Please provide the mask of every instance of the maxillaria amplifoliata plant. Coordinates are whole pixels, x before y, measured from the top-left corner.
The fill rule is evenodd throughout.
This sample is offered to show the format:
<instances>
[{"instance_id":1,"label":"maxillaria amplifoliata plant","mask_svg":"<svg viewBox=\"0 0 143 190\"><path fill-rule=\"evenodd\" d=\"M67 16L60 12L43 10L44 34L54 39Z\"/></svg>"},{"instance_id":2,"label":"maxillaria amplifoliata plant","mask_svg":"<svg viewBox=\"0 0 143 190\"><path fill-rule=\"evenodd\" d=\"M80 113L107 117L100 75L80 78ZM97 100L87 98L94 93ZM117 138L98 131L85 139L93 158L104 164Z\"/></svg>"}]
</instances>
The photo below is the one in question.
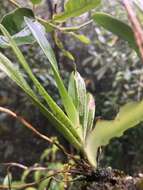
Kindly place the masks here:
<instances>
[{"instance_id":1,"label":"maxillaria amplifoliata plant","mask_svg":"<svg viewBox=\"0 0 143 190\"><path fill-rule=\"evenodd\" d=\"M58 130L78 151L82 153L86 160L87 158L89 162L95 169L97 166L97 160L96 162L97 152L99 147L107 145L112 138L122 136L123 132L128 129L135 126L143 120L143 101L136 103L129 103L121 108L120 111L114 120L108 121L104 120L100 120L94 123L95 109L95 105L93 96L89 93L86 90L85 82L81 76L76 70L71 73L69 80L69 85L67 90L61 78L55 57L54 53L46 37L46 34L43 26L39 22L29 18L25 18L26 25L31 32L35 39L42 49L50 63L60 96L61 96L61 100L65 109L65 112L60 108L44 88L39 82L34 75L23 55L16 43L4 26L0 24L0 28L3 34L7 38L9 45L12 49L17 57L23 69L35 86L40 94L47 104L47 106L40 101L37 94L33 91L20 71L4 54L0 53L0 69L8 75L12 80L16 82L19 87L26 93L33 102Z\"/></svg>"}]
</instances>

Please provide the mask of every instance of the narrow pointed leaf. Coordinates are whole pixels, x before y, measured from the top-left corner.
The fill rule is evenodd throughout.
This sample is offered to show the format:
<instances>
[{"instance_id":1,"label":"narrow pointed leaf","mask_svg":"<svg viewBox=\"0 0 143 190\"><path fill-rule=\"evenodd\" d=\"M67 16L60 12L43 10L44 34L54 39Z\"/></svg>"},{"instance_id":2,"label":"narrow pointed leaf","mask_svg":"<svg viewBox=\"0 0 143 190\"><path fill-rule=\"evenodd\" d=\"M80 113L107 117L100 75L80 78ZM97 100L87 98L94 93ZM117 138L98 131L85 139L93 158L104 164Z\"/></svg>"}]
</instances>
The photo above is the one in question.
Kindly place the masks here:
<instances>
[{"instance_id":1,"label":"narrow pointed leaf","mask_svg":"<svg viewBox=\"0 0 143 190\"><path fill-rule=\"evenodd\" d=\"M79 106L78 94L77 89L75 78L75 74L76 73L72 72L69 79L68 89L68 93L70 97L71 97L74 104L77 109Z\"/></svg>"},{"instance_id":2,"label":"narrow pointed leaf","mask_svg":"<svg viewBox=\"0 0 143 190\"><path fill-rule=\"evenodd\" d=\"M35 21L26 17L25 16L25 21L31 32L40 46L43 51L47 57L52 66L54 67L56 71L58 71L58 67L56 59L53 51L49 43L49 42L46 37L45 28L37 21Z\"/></svg>"},{"instance_id":3,"label":"narrow pointed leaf","mask_svg":"<svg viewBox=\"0 0 143 190\"><path fill-rule=\"evenodd\" d=\"M87 106L86 104L87 108L87 112L86 110L87 114L87 124L85 128L84 129L85 139L86 137L91 131L93 127L93 123L95 115L95 104L94 97L89 93L87 93Z\"/></svg>"},{"instance_id":4,"label":"narrow pointed leaf","mask_svg":"<svg viewBox=\"0 0 143 190\"><path fill-rule=\"evenodd\" d=\"M125 131L130 128L134 127L138 124L143 121L143 101L139 102L137 102L129 103L122 107L119 113L114 120L109 121L103 120L101 120L97 121L95 128L88 136L86 140L85 150L89 161L92 165L92 166L97 167L96 159L97 155L97 151L99 147L107 145L112 138L118 137L122 136Z\"/></svg>"},{"instance_id":5,"label":"narrow pointed leaf","mask_svg":"<svg viewBox=\"0 0 143 190\"><path fill-rule=\"evenodd\" d=\"M80 74L76 71L72 72L72 73L70 77L68 89L68 92L73 101L74 104L76 108L79 113L80 120L80 124L84 127L85 110L86 102L86 88L85 83L83 79Z\"/></svg>"},{"instance_id":6,"label":"narrow pointed leaf","mask_svg":"<svg viewBox=\"0 0 143 190\"><path fill-rule=\"evenodd\" d=\"M123 22L119 20L108 14L104 13L103 13L97 12L99 13L95 13L92 18L93 18L93 19L97 24L101 26L118 36L129 43L129 44L138 54L138 49L135 39L134 34L131 27Z\"/></svg>"},{"instance_id":7,"label":"narrow pointed leaf","mask_svg":"<svg viewBox=\"0 0 143 190\"><path fill-rule=\"evenodd\" d=\"M1 52L0 55L0 70L1 70L11 79L27 94L34 103L37 107L38 106L41 111L59 131L59 132L63 134L63 135L67 140L71 141L72 144L78 149L80 149L80 145L78 141L72 134L64 124L60 121L44 106L38 99L36 95L30 87L23 77L22 73L12 64L10 60L5 57Z\"/></svg>"},{"instance_id":8,"label":"narrow pointed leaf","mask_svg":"<svg viewBox=\"0 0 143 190\"><path fill-rule=\"evenodd\" d=\"M18 47L15 42L11 37L6 29L1 25L0 24L0 28L4 34L9 40L9 44L10 44L20 63L29 76L30 78L33 82L38 90L40 94L45 100L51 109L54 115L63 123L64 123L71 132L78 140L80 139L76 130L72 124L72 123L65 114L55 102L47 92L44 88L39 82L33 74L31 70L22 53Z\"/></svg>"},{"instance_id":9,"label":"narrow pointed leaf","mask_svg":"<svg viewBox=\"0 0 143 190\"><path fill-rule=\"evenodd\" d=\"M69 96L67 91L61 78L59 73L57 64L54 53L46 37L44 29L41 24L36 21L34 23L31 19L27 19L27 17L25 20L28 26L36 40L38 42L41 47L43 51L47 57L51 65L57 85L62 101L64 106L67 113L67 114L73 123L76 129L79 129L79 133L80 133L79 124L79 118L78 113L74 105L70 96Z\"/></svg>"},{"instance_id":10,"label":"narrow pointed leaf","mask_svg":"<svg viewBox=\"0 0 143 190\"><path fill-rule=\"evenodd\" d=\"M74 75L76 86L78 97L78 102L79 100L78 107L79 115L81 119L81 123L84 123L82 122L84 115L84 109L86 102L85 104L86 94L86 88L84 80L81 76L80 73L79 74L76 70L75 72L75 75Z\"/></svg>"},{"instance_id":11,"label":"narrow pointed leaf","mask_svg":"<svg viewBox=\"0 0 143 190\"><path fill-rule=\"evenodd\" d=\"M101 2L101 0L68 0L65 4L65 9L63 13L59 14L54 16L54 20L60 22L67 20L65 19L76 17L82 15L82 14L87 12L91 10L92 9L96 8Z\"/></svg>"}]
</instances>

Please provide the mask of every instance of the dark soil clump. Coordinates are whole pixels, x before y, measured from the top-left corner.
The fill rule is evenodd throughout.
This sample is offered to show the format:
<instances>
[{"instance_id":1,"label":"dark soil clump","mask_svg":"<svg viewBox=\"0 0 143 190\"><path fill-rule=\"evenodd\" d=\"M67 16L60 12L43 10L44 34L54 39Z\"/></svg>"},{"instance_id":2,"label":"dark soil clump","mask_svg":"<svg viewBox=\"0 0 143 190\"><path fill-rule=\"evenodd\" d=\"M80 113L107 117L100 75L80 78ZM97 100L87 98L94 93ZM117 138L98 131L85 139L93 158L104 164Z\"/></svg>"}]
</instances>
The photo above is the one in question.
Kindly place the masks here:
<instances>
[{"instance_id":1,"label":"dark soil clump","mask_svg":"<svg viewBox=\"0 0 143 190\"><path fill-rule=\"evenodd\" d=\"M74 183L71 189L72 190L143 190L143 174L139 174L133 177L131 176L126 175L125 173L118 170L114 170L110 168L106 168L108 169L99 169L89 175L85 175L81 180Z\"/></svg>"}]
</instances>

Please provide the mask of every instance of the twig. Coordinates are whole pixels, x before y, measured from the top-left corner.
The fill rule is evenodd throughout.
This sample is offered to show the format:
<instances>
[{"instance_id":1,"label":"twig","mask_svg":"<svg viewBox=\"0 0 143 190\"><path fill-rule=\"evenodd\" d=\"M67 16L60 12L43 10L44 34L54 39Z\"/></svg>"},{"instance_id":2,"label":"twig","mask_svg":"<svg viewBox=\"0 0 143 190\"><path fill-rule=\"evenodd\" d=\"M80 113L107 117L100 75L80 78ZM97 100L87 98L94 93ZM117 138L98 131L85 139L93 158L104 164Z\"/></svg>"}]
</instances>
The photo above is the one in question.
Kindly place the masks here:
<instances>
[{"instance_id":1,"label":"twig","mask_svg":"<svg viewBox=\"0 0 143 190\"><path fill-rule=\"evenodd\" d=\"M48 20L48 21L39 17L36 16L36 19L40 22L44 24L42 25L48 25L55 29L56 29L62 32L66 32L75 31L79 30L88 25L92 23L94 21L92 19L78 26L65 27L61 27L52 23L52 20ZM22 6L15 1L15 0L8 0L17 7L19 8Z\"/></svg>"},{"instance_id":2,"label":"twig","mask_svg":"<svg viewBox=\"0 0 143 190\"><path fill-rule=\"evenodd\" d=\"M19 8L22 7L15 1L17 0L9 0L12 4Z\"/></svg>"},{"instance_id":3,"label":"twig","mask_svg":"<svg viewBox=\"0 0 143 190\"><path fill-rule=\"evenodd\" d=\"M138 45L139 49L142 62L143 62L143 32L140 24L133 10L131 2L128 1L130 0L123 0L123 3L128 14L129 19L132 25L132 29L133 29L137 45Z\"/></svg>"},{"instance_id":4,"label":"twig","mask_svg":"<svg viewBox=\"0 0 143 190\"><path fill-rule=\"evenodd\" d=\"M79 30L88 25L92 23L94 21L92 19L78 26L65 27L61 27L54 24L50 22L48 22L49 25L54 28L62 32L66 32L75 31Z\"/></svg>"},{"instance_id":5,"label":"twig","mask_svg":"<svg viewBox=\"0 0 143 190\"><path fill-rule=\"evenodd\" d=\"M38 171L36 170L41 171L47 171L47 170L51 171L49 168L45 167L38 166L40 167L36 166L28 167L22 164L10 162L11 163L0 163L0 166L17 167L20 168L24 170L29 170L30 172L34 171Z\"/></svg>"},{"instance_id":6,"label":"twig","mask_svg":"<svg viewBox=\"0 0 143 190\"><path fill-rule=\"evenodd\" d=\"M27 166L17 163L0 163L0 165L5 166L6 166L10 167L8 166L13 167L18 167L22 169L27 170L29 168Z\"/></svg>"},{"instance_id":7,"label":"twig","mask_svg":"<svg viewBox=\"0 0 143 190\"><path fill-rule=\"evenodd\" d=\"M51 144L53 144L57 146L66 156L70 157L73 156L68 153L66 151L63 146L58 143L54 140L51 139L43 134L42 134L37 130L29 123L22 117L17 115L16 113L6 108L0 107L0 112L4 112L9 115L10 115L15 118L29 129L31 130L36 134L43 139L47 141Z\"/></svg>"},{"instance_id":8,"label":"twig","mask_svg":"<svg viewBox=\"0 0 143 190\"><path fill-rule=\"evenodd\" d=\"M83 178L84 180L84 176L79 176L72 179L68 180L62 180L64 179L61 180L55 177L52 177L54 180L60 183L61 182L73 182L78 181L78 180Z\"/></svg>"}]
</instances>

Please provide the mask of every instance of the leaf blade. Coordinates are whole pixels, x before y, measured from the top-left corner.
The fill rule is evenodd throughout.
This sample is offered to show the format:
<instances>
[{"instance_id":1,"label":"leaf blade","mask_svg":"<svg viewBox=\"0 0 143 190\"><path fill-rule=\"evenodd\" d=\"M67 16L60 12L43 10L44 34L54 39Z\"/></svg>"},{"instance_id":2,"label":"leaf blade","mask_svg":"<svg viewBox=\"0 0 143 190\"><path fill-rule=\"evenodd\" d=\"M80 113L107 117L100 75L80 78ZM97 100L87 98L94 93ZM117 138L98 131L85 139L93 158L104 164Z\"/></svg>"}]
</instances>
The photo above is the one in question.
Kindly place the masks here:
<instances>
[{"instance_id":1,"label":"leaf blade","mask_svg":"<svg viewBox=\"0 0 143 190\"><path fill-rule=\"evenodd\" d=\"M41 28L41 24L36 21L34 23L31 19L27 19L27 18L25 19L26 23L31 31L36 40L39 44L49 61L51 65L58 88L63 104L67 113L67 114L75 126L76 130L77 128L80 135L81 131L80 130L79 127L79 118L78 113L72 101L72 100L68 94L68 93L59 74L59 72L56 59L53 51L45 35L45 33Z\"/></svg>"},{"instance_id":2,"label":"leaf blade","mask_svg":"<svg viewBox=\"0 0 143 190\"><path fill-rule=\"evenodd\" d=\"M25 80L22 75L20 71L13 65L9 59L5 57L1 52L0 54L0 69L11 79L27 94L34 103L34 104L38 106L41 111L50 121L52 123L56 126L57 130L59 130L67 140L71 140L72 144L79 149L81 148L79 143L77 140L67 128L63 123L62 123L39 101L36 95Z\"/></svg>"},{"instance_id":3,"label":"leaf blade","mask_svg":"<svg viewBox=\"0 0 143 190\"><path fill-rule=\"evenodd\" d=\"M138 46L137 46L133 31L132 32L132 28L128 25L121 21L108 14L99 12L95 13L92 17L95 22L106 29L118 36L129 43L129 44L138 54Z\"/></svg>"},{"instance_id":4,"label":"leaf blade","mask_svg":"<svg viewBox=\"0 0 143 190\"><path fill-rule=\"evenodd\" d=\"M58 15L55 15L54 17L54 21L61 22L65 21L66 19L71 18L78 16L79 16L84 13L87 12L92 9L96 8L101 2L101 0L75 0L77 1L73 0L68 0L66 4L65 5L65 11L62 13Z\"/></svg>"},{"instance_id":5,"label":"leaf blade","mask_svg":"<svg viewBox=\"0 0 143 190\"><path fill-rule=\"evenodd\" d=\"M25 28L24 18L25 16L30 18L34 18L34 14L31 9L25 8L18 8L13 11L9 13L2 18L1 23L8 31L11 35L13 35L19 32L23 29Z\"/></svg>"},{"instance_id":6,"label":"leaf blade","mask_svg":"<svg viewBox=\"0 0 143 190\"><path fill-rule=\"evenodd\" d=\"M86 140L87 135L92 131L94 118L95 116L95 104L94 97L89 93L87 93L86 100L86 112L85 110L86 116L86 124L84 128L84 137Z\"/></svg>"},{"instance_id":7,"label":"leaf blade","mask_svg":"<svg viewBox=\"0 0 143 190\"><path fill-rule=\"evenodd\" d=\"M18 46L24 45L27 44L33 44L35 41L31 33L28 28L24 28L24 29L12 36L12 37L15 41ZM7 38L4 36L0 35L0 47L2 48L6 48L10 47L10 45Z\"/></svg>"},{"instance_id":8,"label":"leaf blade","mask_svg":"<svg viewBox=\"0 0 143 190\"><path fill-rule=\"evenodd\" d=\"M107 145L111 139L115 137L119 137L123 135L124 131L125 131L130 128L134 127L142 121L143 121L143 101L139 102L135 102L129 103L124 106L121 108L119 113L114 120L109 121L103 120L97 122L95 128L87 138L86 140L85 151L87 155L89 161L93 167L97 167L96 159L97 155L97 152L99 147Z\"/></svg>"},{"instance_id":9,"label":"leaf blade","mask_svg":"<svg viewBox=\"0 0 143 190\"><path fill-rule=\"evenodd\" d=\"M25 28L24 17L25 16L26 16L30 18L34 18L34 14L31 9L25 8L18 8L13 11L12 11L4 16L1 21L1 23L8 31L12 37L16 42L18 46L25 44L32 44L34 41L34 39L30 31L26 26ZM5 48L9 47L8 40L7 38L1 35L0 38L0 47ZM0 32L1 34L1 30Z\"/></svg>"},{"instance_id":10,"label":"leaf blade","mask_svg":"<svg viewBox=\"0 0 143 190\"><path fill-rule=\"evenodd\" d=\"M61 109L55 102L44 88L36 78L33 74L31 70L22 53L18 47L15 42L9 34L7 30L1 25L0 24L0 28L4 34L9 40L9 44L10 44L12 48L20 63L29 76L30 78L33 82L38 90L38 91L40 94L45 100L51 109L54 115L56 115L57 118L64 123L74 136L79 140L80 140L80 138L72 123L69 119Z\"/></svg>"}]
</instances>

